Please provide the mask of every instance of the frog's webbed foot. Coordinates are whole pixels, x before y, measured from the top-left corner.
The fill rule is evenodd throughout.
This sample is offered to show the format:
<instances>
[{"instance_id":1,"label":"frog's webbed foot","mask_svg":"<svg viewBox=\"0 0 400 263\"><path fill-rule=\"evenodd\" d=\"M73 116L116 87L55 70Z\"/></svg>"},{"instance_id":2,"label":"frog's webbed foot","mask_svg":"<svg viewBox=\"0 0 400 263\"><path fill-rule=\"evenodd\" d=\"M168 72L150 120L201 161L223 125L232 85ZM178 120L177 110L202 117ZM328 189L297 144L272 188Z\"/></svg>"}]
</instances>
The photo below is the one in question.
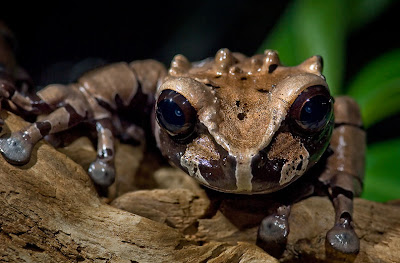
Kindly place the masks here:
<instances>
[{"instance_id":1,"label":"frog's webbed foot","mask_svg":"<svg viewBox=\"0 0 400 263\"><path fill-rule=\"evenodd\" d=\"M354 187L352 182L353 176L343 172L335 175L331 181L328 191L332 201L335 211L335 223L331 230L329 230L326 236L326 244L327 252L340 257L353 255L356 256L360 249L360 242L354 230L354 224L352 219L353 211L353 205Z\"/></svg>"},{"instance_id":2,"label":"frog's webbed foot","mask_svg":"<svg viewBox=\"0 0 400 263\"><path fill-rule=\"evenodd\" d=\"M101 160L102 159L96 159L95 161L91 163L88 169L88 172L91 178L95 184L103 187L107 187L114 183L115 179L115 169L113 164L109 162Z\"/></svg>"},{"instance_id":3,"label":"frog's webbed foot","mask_svg":"<svg viewBox=\"0 0 400 263\"><path fill-rule=\"evenodd\" d=\"M272 256L277 257L281 256L286 246L289 229L288 218L290 211L290 207L283 206L278 209L277 214L271 215L263 219L261 223L258 231L257 240L257 245L263 249Z\"/></svg>"},{"instance_id":4,"label":"frog's webbed foot","mask_svg":"<svg viewBox=\"0 0 400 263\"><path fill-rule=\"evenodd\" d=\"M3 135L0 139L0 150L5 159L10 163L17 165L23 165L29 162L32 150L34 144L28 138L24 137L22 132L16 132L9 135Z\"/></svg>"},{"instance_id":5,"label":"frog's webbed foot","mask_svg":"<svg viewBox=\"0 0 400 263\"><path fill-rule=\"evenodd\" d=\"M360 242L358 237L356 234L352 225L351 217L346 215L341 218L339 222L335 224L335 226L328 232L326 237L327 245L340 252L346 254L358 254L360 247Z\"/></svg>"},{"instance_id":6,"label":"frog's webbed foot","mask_svg":"<svg viewBox=\"0 0 400 263\"><path fill-rule=\"evenodd\" d=\"M330 251L335 254L337 252L348 255L352 254L357 255L360 248L360 242L354 230L352 218L353 198L353 193L344 188L345 182L351 179L350 175L343 173L342 172L340 180L337 176L332 182L333 187L330 189L331 196L335 210L335 224L331 230L327 232L326 241L327 251Z\"/></svg>"},{"instance_id":7,"label":"frog's webbed foot","mask_svg":"<svg viewBox=\"0 0 400 263\"><path fill-rule=\"evenodd\" d=\"M91 163L89 167L88 172L91 178L95 184L101 187L107 187L114 183L115 179L114 156L114 137L112 131L112 124L110 118L105 118L96 121L96 127L98 139L97 152L97 157L95 161Z\"/></svg>"}]
</instances>

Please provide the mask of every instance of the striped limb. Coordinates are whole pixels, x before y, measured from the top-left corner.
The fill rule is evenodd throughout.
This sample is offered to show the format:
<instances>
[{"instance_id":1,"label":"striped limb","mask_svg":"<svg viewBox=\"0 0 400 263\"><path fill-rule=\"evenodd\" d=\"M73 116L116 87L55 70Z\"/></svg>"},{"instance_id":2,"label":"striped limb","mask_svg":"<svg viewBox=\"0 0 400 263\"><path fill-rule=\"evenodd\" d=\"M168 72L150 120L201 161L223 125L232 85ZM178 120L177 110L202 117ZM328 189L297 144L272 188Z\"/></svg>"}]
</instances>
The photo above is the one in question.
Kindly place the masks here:
<instances>
[{"instance_id":1,"label":"striped limb","mask_svg":"<svg viewBox=\"0 0 400 263\"><path fill-rule=\"evenodd\" d=\"M84 97L77 88L69 86L51 85L38 93L38 97L42 98L39 102L31 104L30 98L21 96L21 100L19 106L23 106L24 110L30 110L39 105L36 109L40 110L42 107L46 109L55 109L44 119L34 123L22 130L15 132L10 135L3 135L0 139L0 150L4 157L11 163L19 165L26 164L30 159L32 149L37 142L45 136L63 131L81 122L87 118L88 110L86 101Z\"/></svg>"},{"instance_id":2,"label":"striped limb","mask_svg":"<svg viewBox=\"0 0 400 263\"><path fill-rule=\"evenodd\" d=\"M95 161L90 164L88 171L89 174L94 183L100 186L106 187L111 185L115 179L114 156L114 139L112 131L112 121L108 118L107 118L96 121L96 128L98 137L97 150L97 157Z\"/></svg>"},{"instance_id":3,"label":"striped limb","mask_svg":"<svg viewBox=\"0 0 400 263\"><path fill-rule=\"evenodd\" d=\"M365 143L365 132L362 128L360 112L357 104L350 97L338 97L335 102L335 127L332 137L330 146L333 151L332 155L328 157L326 169L319 179L328 186L328 192L335 209L335 223L333 227L327 234L326 243L328 252L340 252L346 254L358 254L360 246L359 240L354 230L353 215L353 197L361 195L362 183L364 173Z\"/></svg>"},{"instance_id":4,"label":"striped limb","mask_svg":"<svg viewBox=\"0 0 400 263\"><path fill-rule=\"evenodd\" d=\"M68 89L61 85L49 85L44 90L40 91L36 94L26 96L18 91L16 90L14 86L9 86L6 88L2 88L2 92L3 96L11 102L16 108L24 111L29 114L37 115L46 114L50 113L55 107L56 103L62 102L60 101L67 95L64 91L61 98L56 98L60 95L58 91L55 96L50 96L50 98L42 97L40 95L41 93L45 94L49 94L53 90L63 90Z\"/></svg>"}]
</instances>

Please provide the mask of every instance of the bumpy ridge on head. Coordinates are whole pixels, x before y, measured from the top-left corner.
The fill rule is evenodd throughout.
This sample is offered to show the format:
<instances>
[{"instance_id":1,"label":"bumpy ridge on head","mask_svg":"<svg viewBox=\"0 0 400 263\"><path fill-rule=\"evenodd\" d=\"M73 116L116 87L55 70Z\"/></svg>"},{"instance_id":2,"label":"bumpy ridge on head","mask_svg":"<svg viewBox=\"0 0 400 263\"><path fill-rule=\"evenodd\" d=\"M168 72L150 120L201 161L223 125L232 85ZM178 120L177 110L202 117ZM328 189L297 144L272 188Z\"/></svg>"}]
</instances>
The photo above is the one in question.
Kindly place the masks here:
<instances>
[{"instance_id":1,"label":"bumpy ridge on head","mask_svg":"<svg viewBox=\"0 0 400 263\"><path fill-rule=\"evenodd\" d=\"M213 59L208 59L200 62L190 63L188 59L182 55L176 55L172 61L169 72L171 76L181 76L200 68L204 71L205 70L210 74L217 76L225 75L229 76L230 75L234 76L241 75L256 75L260 76L264 75L266 76L274 72L278 68L282 66L277 51L266 49L263 54L257 54L251 57L247 57L240 53L232 52L228 49L224 48L219 50ZM319 56L313 56L306 60L298 66L290 68L322 76L322 58Z\"/></svg>"}]
</instances>

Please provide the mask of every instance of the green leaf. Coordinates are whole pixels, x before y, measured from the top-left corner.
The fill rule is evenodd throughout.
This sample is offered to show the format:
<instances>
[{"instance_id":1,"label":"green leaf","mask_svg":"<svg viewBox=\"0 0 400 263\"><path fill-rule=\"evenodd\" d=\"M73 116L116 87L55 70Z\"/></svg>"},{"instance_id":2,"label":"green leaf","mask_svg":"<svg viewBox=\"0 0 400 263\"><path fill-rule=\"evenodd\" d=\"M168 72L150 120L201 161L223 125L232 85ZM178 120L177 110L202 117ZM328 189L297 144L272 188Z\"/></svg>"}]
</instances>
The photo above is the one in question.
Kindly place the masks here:
<instances>
[{"instance_id":1,"label":"green leaf","mask_svg":"<svg viewBox=\"0 0 400 263\"><path fill-rule=\"evenodd\" d=\"M348 9L348 26L351 31L364 25L382 13L391 3L396 2L393 0L352 0L347 2Z\"/></svg>"},{"instance_id":2,"label":"green leaf","mask_svg":"<svg viewBox=\"0 0 400 263\"><path fill-rule=\"evenodd\" d=\"M344 49L346 28L346 19L342 19L346 16L346 1L342 0L327 0L323 1L309 0L296 0L291 3L283 16L272 32L269 38L265 40L260 49L260 51L267 49L275 49L279 52L282 62L291 65L299 64L305 59L314 55L321 55L324 59L324 73L333 94L341 94L344 65Z\"/></svg>"},{"instance_id":3,"label":"green leaf","mask_svg":"<svg viewBox=\"0 0 400 263\"><path fill-rule=\"evenodd\" d=\"M399 171L400 149L400 139L396 139L377 143L368 146L367 153L367 159L366 174L364 182L365 186L362 196L363 198L375 201L385 202L386 201L400 198L400 180Z\"/></svg>"},{"instance_id":4,"label":"green leaf","mask_svg":"<svg viewBox=\"0 0 400 263\"><path fill-rule=\"evenodd\" d=\"M368 127L373 124L396 113L400 113L400 49L388 53L376 59L369 64L360 72L349 86L347 93L354 98L359 103L365 127Z\"/></svg>"},{"instance_id":5,"label":"green leaf","mask_svg":"<svg viewBox=\"0 0 400 263\"><path fill-rule=\"evenodd\" d=\"M294 31L293 22L296 10L295 9L295 4L291 4L287 9L280 19L273 30L269 35L264 41L257 52L260 53L267 49L273 49L278 51L280 56L281 61L288 65L293 65L301 63L301 59L297 58L298 54L297 50L294 48L292 43L295 43L295 35Z\"/></svg>"}]
</instances>

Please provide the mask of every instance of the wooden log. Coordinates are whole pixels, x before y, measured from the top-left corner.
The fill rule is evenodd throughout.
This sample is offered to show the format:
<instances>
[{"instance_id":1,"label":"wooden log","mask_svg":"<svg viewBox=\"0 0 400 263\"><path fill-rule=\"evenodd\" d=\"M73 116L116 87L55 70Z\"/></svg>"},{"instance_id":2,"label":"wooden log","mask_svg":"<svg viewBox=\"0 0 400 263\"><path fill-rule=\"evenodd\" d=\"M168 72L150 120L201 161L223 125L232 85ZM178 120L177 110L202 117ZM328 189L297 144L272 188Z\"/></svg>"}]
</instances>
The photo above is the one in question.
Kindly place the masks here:
<instances>
[{"instance_id":1,"label":"wooden log","mask_svg":"<svg viewBox=\"0 0 400 263\"><path fill-rule=\"evenodd\" d=\"M94 262L278 262L255 245L257 226L242 226L232 219L232 215L216 208L216 204L208 198L204 190L199 187L185 175L173 169L163 169L156 173L154 177L157 184L165 189L138 191L125 194L116 199L112 203L115 207L108 205L99 198L85 170L65 155L42 141L34 148L31 161L23 166L12 166L0 156L0 261L9 262L75 262L79 261ZM400 262L400 206L372 202L356 198L354 216L356 231L361 239L361 251L353 262ZM333 225L333 209L328 198L312 197L294 205L290 219L291 232L281 262L321 262L334 259L326 256L325 245L325 232ZM2 112L1 116L6 122L2 133L16 130L26 125L21 119L7 112ZM248 214L238 215L238 218L246 218ZM252 221L259 217L257 212Z\"/></svg>"},{"instance_id":2,"label":"wooden log","mask_svg":"<svg viewBox=\"0 0 400 263\"><path fill-rule=\"evenodd\" d=\"M361 250L356 258L351 257L339 258L325 250L325 236L327 232L334 224L334 210L330 200L326 197L312 197L294 204L289 221L290 231L285 252L280 259L281 262L340 262L344 261L353 262L400 262L400 207L396 201L389 204L384 204L356 198L354 206L354 219L356 232L361 242ZM233 244L238 241L255 244L257 235L258 224L265 215L261 209L255 211L251 203L243 199L227 212L227 203L232 203L232 200L224 200L219 205L219 211L214 206L202 189L185 190L179 189L156 190L133 192L123 195L112 202L113 205L122 209L151 218L156 221L171 225L185 235L186 239L198 242L209 242L214 241L225 242ZM189 219L190 224L179 223L185 219ZM174 172L170 170L171 176L164 175L165 178L170 178ZM237 209L243 207L243 203L247 205L247 209ZM205 208L205 204L212 204L209 208ZM168 222L180 222L172 224Z\"/></svg>"},{"instance_id":3,"label":"wooden log","mask_svg":"<svg viewBox=\"0 0 400 263\"><path fill-rule=\"evenodd\" d=\"M42 140L34 148L32 158L29 163L23 166L12 166L0 156L0 262L75 262L79 261L92 262L278 262L253 244L243 243L229 244L225 242L210 242L202 244L186 240L179 231L168 226L110 206L101 202L85 170L65 155L57 151ZM17 130L27 124L10 113L2 112L1 116L6 122L2 133Z\"/></svg>"}]
</instances>

